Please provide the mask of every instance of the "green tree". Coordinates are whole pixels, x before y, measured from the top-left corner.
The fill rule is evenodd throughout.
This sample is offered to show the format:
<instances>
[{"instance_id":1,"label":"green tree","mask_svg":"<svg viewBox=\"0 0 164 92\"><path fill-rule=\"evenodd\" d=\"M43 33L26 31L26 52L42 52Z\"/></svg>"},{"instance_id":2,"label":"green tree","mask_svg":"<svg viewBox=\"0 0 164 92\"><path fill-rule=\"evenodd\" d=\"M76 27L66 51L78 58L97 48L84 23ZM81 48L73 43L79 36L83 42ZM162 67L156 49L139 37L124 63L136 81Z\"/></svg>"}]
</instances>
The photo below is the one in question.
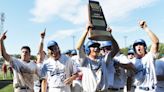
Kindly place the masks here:
<instances>
[{"instance_id":1,"label":"green tree","mask_svg":"<svg viewBox=\"0 0 164 92\"><path fill-rule=\"evenodd\" d=\"M161 58L164 54L164 43L160 43L159 46L158 51L159 55L158 58ZM148 47L148 51L150 51L150 49L151 45L149 46Z\"/></svg>"},{"instance_id":2,"label":"green tree","mask_svg":"<svg viewBox=\"0 0 164 92\"><path fill-rule=\"evenodd\" d=\"M36 60L38 58L34 55L31 55L31 60Z\"/></svg>"},{"instance_id":3,"label":"green tree","mask_svg":"<svg viewBox=\"0 0 164 92\"><path fill-rule=\"evenodd\" d=\"M11 55L16 58L20 58L21 57L20 54L13 54L15 55Z\"/></svg>"},{"instance_id":4,"label":"green tree","mask_svg":"<svg viewBox=\"0 0 164 92\"><path fill-rule=\"evenodd\" d=\"M164 43L160 43L159 46L159 51L158 49L159 53L159 58L161 58L164 54Z\"/></svg>"},{"instance_id":5,"label":"green tree","mask_svg":"<svg viewBox=\"0 0 164 92\"><path fill-rule=\"evenodd\" d=\"M126 48L121 48L120 51L122 54L127 55L128 50L127 46Z\"/></svg>"}]
</instances>

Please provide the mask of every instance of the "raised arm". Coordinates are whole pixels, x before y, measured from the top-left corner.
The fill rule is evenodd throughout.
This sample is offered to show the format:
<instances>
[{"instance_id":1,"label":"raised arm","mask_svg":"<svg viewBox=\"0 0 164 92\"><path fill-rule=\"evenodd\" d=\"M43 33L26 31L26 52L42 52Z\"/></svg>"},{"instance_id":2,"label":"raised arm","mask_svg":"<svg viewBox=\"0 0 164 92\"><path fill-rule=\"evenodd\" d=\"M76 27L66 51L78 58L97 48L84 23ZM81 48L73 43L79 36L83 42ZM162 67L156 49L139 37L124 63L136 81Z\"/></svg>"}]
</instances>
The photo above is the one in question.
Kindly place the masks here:
<instances>
[{"instance_id":1,"label":"raised arm","mask_svg":"<svg viewBox=\"0 0 164 92\"><path fill-rule=\"evenodd\" d=\"M40 34L41 38L40 45L39 43L39 48L37 60L37 63L39 63L44 60L44 49L43 51L44 39L46 30L45 28L44 32L43 32Z\"/></svg>"},{"instance_id":2,"label":"raised arm","mask_svg":"<svg viewBox=\"0 0 164 92\"><path fill-rule=\"evenodd\" d=\"M143 21L143 20L139 22L140 27L147 33L152 42L152 45L150 49L150 52L156 53L158 50L159 40L157 36L148 28L146 21Z\"/></svg>"},{"instance_id":3,"label":"raised arm","mask_svg":"<svg viewBox=\"0 0 164 92\"><path fill-rule=\"evenodd\" d=\"M111 54L112 58L120 51L119 48L118 44L112 35L111 34L112 47L112 49ZM107 29L110 30L112 29Z\"/></svg>"},{"instance_id":4,"label":"raised arm","mask_svg":"<svg viewBox=\"0 0 164 92\"><path fill-rule=\"evenodd\" d=\"M77 44L76 49L79 50L81 49L84 43L86 37L89 31L92 30L92 26L91 25L87 27L87 29L83 34L79 40Z\"/></svg>"},{"instance_id":5,"label":"raised arm","mask_svg":"<svg viewBox=\"0 0 164 92\"><path fill-rule=\"evenodd\" d=\"M83 45L84 45L85 39L88 33L88 32L92 30L92 25L88 25L90 26L87 26L87 29L80 38L76 46L76 48L78 51L79 58L81 59L81 63L83 63L84 58L85 60L86 55L84 49L85 49Z\"/></svg>"},{"instance_id":6,"label":"raised arm","mask_svg":"<svg viewBox=\"0 0 164 92\"><path fill-rule=\"evenodd\" d=\"M6 61L10 61L10 57L11 59L10 55L6 52L6 50L4 46L4 42L2 42L6 39L6 35L7 31L3 33L2 34L0 37L0 51L3 57Z\"/></svg>"},{"instance_id":7,"label":"raised arm","mask_svg":"<svg viewBox=\"0 0 164 92\"><path fill-rule=\"evenodd\" d=\"M111 55L111 59L112 58L119 52L119 48L118 44L112 35L111 34L111 39L110 39L112 43L112 49L110 54L108 54L109 59ZM109 31L111 33L113 31L111 30L113 29L109 28L106 30ZM110 56L109 57L109 55L110 55Z\"/></svg>"}]
</instances>

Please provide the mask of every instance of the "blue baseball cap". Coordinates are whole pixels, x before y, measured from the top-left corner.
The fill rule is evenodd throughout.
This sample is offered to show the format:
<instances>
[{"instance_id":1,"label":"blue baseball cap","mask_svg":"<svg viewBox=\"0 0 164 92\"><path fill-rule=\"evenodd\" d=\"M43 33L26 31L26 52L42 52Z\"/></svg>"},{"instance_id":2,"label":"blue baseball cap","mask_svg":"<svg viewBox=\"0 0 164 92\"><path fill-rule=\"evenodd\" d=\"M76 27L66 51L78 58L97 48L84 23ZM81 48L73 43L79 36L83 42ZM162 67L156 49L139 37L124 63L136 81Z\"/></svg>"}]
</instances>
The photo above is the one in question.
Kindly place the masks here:
<instances>
[{"instance_id":1,"label":"blue baseball cap","mask_svg":"<svg viewBox=\"0 0 164 92\"><path fill-rule=\"evenodd\" d=\"M52 40L50 40L47 45L47 48L52 47L50 46L58 45L56 41Z\"/></svg>"},{"instance_id":2,"label":"blue baseball cap","mask_svg":"<svg viewBox=\"0 0 164 92\"><path fill-rule=\"evenodd\" d=\"M87 48L89 48L93 46L95 46L99 47L101 45L97 42L92 40L89 40L86 45Z\"/></svg>"},{"instance_id":3,"label":"blue baseball cap","mask_svg":"<svg viewBox=\"0 0 164 92\"><path fill-rule=\"evenodd\" d=\"M128 54L131 53L135 54L134 53L134 51L135 50L132 49L128 50Z\"/></svg>"},{"instance_id":4,"label":"blue baseball cap","mask_svg":"<svg viewBox=\"0 0 164 92\"><path fill-rule=\"evenodd\" d=\"M74 48L71 52L72 55L77 55L77 52Z\"/></svg>"},{"instance_id":5,"label":"blue baseball cap","mask_svg":"<svg viewBox=\"0 0 164 92\"><path fill-rule=\"evenodd\" d=\"M134 47L138 44L140 43L144 45L145 48L146 46L146 42L142 39L138 39L134 41L133 46Z\"/></svg>"},{"instance_id":6,"label":"blue baseball cap","mask_svg":"<svg viewBox=\"0 0 164 92\"><path fill-rule=\"evenodd\" d=\"M146 42L142 39L138 39L134 41L133 45L133 49L136 53L135 46L138 44L142 44L145 48L145 52L147 48Z\"/></svg>"},{"instance_id":7,"label":"blue baseball cap","mask_svg":"<svg viewBox=\"0 0 164 92\"><path fill-rule=\"evenodd\" d=\"M100 48L108 46L112 46L112 42L110 41L104 41L102 42L101 43L101 44Z\"/></svg>"},{"instance_id":8,"label":"blue baseball cap","mask_svg":"<svg viewBox=\"0 0 164 92\"><path fill-rule=\"evenodd\" d=\"M63 53L66 54L71 54L71 50L67 50Z\"/></svg>"}]
</instances>

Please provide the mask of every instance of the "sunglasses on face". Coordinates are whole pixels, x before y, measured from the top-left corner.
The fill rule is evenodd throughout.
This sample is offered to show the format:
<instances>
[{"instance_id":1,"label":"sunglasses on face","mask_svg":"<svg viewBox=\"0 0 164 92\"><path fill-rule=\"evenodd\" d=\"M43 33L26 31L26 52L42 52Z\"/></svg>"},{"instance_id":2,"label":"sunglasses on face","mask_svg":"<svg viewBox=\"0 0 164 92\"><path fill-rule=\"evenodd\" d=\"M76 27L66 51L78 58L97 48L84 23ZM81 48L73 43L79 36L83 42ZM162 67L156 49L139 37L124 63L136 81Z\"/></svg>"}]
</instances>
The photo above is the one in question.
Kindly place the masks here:
<instances>
[{"instance_id":1,"label":"sunglasses on face","mask_svg":"<svg viewBox=\"0 0 164 92\"><path fill-rule=\"evenodd\" d=\"M93 45L89 47L98 48L100 47L96 45L95 45Z\"/></svg>"},{"instance_id":2,"label":"sunglasses on face","mask_svg":"<svg viewBox=\"0 0 164 92\"><path fill-rule=\"evenodd\" d=\"M95 52L99 52L100 50L99 46L90 46L90 48L93 48Z\"/></svg>"},{"instance_id":3,"label":"sunglasses on face","mask_svg":"<svg viewBox=\"0 0 164 92\"><path fill-rule=\"evenodd\" d=\"M132 53L128 53L128 55L135 55Z\"/></svg>"},{"instance_id":4,"label":"sunglasses on face","mask_svg":"<svg viewBox=\"0 0 164 92\"><path fill-rule=\"evenodd\" d=\"M111 47L102 47L104 48L100 48L105 51L105 50L109 50L107 51L111 50Z\"/></svg>"}]
</instances>

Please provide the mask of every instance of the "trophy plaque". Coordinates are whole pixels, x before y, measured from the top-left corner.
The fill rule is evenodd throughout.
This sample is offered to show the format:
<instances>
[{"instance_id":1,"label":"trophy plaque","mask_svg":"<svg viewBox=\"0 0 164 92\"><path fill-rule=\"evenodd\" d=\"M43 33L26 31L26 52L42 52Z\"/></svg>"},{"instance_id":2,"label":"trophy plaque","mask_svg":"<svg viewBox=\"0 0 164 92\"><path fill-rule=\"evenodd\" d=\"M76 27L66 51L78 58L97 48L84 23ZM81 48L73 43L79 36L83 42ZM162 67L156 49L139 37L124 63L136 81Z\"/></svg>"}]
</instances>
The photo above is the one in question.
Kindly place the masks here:
<instances>
[{"instance_id":1,"label":"trophy plaque","mask_svg":"<svg viewBox=\"0 0 164 92\"><path fill-rule=\"evenodd\" d=\"M88 11L89 17L89 21L91 25L92 23L93 27L91 31L90 29L89 36L88 38L92 40L102 41L109 40L110 40L110 36L111 36L110 32L106 31L107 27L107 25L102 9L99 3L100 2L94 1L89 0Z\"/></svg>"}]
</instances>

